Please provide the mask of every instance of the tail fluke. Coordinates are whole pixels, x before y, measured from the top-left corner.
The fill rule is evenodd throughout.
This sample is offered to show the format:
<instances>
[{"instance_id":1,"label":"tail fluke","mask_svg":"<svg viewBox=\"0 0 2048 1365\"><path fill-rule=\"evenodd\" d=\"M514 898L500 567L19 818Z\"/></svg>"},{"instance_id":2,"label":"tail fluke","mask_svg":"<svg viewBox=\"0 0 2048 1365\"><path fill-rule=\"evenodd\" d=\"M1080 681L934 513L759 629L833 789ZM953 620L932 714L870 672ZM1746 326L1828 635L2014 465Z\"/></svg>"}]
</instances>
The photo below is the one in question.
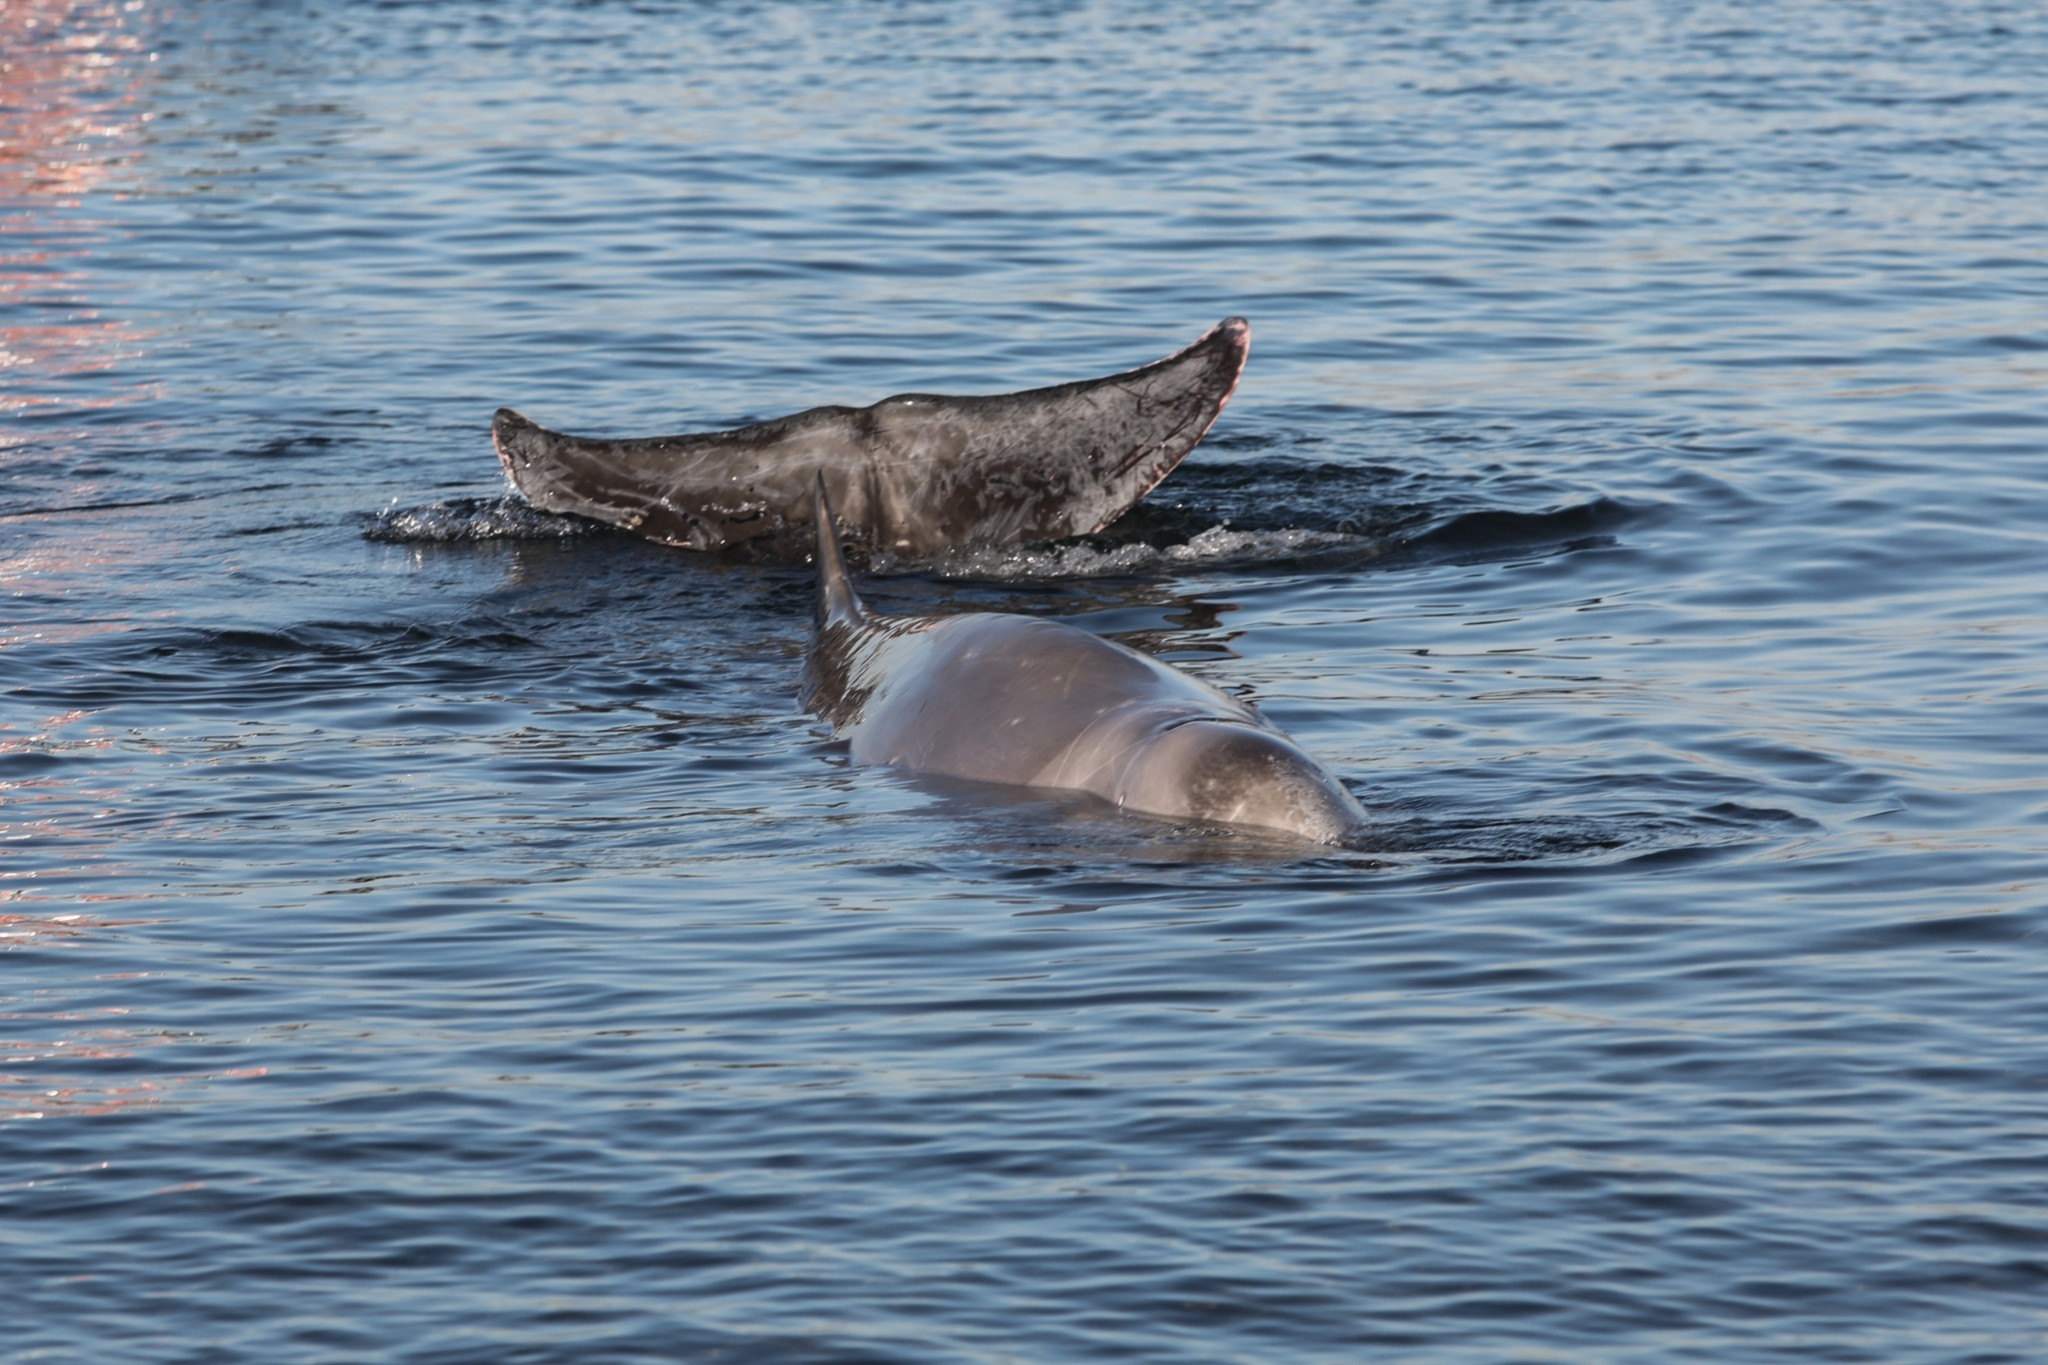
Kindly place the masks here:
<instances>
[{"instance_id":1,"label":"tail fluke","mask_svg":"<svg viewBox=\"0 0 2048 1365\"><path fill-rule=\"evenodd\" d=\"M818 592L816 604L816 621L819 626L836 623L859 625L864 615L862 605L849 580L842 555L836 518L831 508L822 473L814 483L814 508L816 528L816 546L815 559L818 571Z\"/></svg>"}]
</instances>

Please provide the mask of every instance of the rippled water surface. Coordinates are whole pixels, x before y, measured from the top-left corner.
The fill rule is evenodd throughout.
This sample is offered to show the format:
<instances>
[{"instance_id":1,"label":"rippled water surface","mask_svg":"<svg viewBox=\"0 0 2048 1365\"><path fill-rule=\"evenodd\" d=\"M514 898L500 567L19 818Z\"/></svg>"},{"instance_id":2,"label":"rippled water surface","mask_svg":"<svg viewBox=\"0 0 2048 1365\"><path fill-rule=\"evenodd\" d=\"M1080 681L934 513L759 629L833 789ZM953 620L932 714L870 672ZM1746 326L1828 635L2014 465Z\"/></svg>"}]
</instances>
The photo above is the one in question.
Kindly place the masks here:
<instances>
[{"instance_id":1,"label":"rippled water surface","mask_svg":"<svg viewBox=\"0 0 2048 1365\"><path fill-rule=\"evenodd\" d=\"M0 25L0 1335L23 1361L2033 1360L2048 1344L2048 184L2048 17L2034 4L1163 6L6 0ZM694 431L901 391L994 392L1113 372L1162 356L1233 312L1254 323L1250 370L1209 441L1131 517L1090 540L873 567L863 590L884 611L995 608L1068 618L1244 693L1350 783L1375 820L1371 850L1325 853L1121 816L1076 797L948 785L855 766L794 703L812 588L806 570L693 557L509 502L487 436L499 403L569 431Z\"/></svg>"}]
</instances>

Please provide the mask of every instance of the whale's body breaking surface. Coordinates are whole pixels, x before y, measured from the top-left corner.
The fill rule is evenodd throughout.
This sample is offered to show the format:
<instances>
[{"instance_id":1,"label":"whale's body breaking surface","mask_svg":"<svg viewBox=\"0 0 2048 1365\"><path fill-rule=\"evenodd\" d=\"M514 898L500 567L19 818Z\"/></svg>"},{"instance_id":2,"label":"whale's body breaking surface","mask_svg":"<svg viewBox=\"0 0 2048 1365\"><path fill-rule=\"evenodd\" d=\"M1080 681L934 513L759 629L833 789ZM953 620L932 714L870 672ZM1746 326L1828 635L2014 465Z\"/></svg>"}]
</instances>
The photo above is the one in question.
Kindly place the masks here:
<instances>
[{"instance_id":1,"label":"whale's body breaking surface","mask_svg":"<svg viewBox=\"0 0 2048 1365\"><path fill-rule=\"evenodd\" d=\"M810 550L812 486L820 477L849 534L868 547L918 557L968 545L1000 545L1086 534L1106 527L1166 477L1205 435L1235 390L1249 351L1250 324L1230 317L1174 356L1123 374L982 398L904 393L862 409L828 406L733 430L658 438L606 440L553 433L506 407L493 418L493 443L516 490L539 510L590 517L663 543L709 551L739 544L792 560Z\"/></svg>"},{"instance_id":2,"label":"whale's body breaking surface","mask_svg":"<svg viewBox=\"0 0 2048 1365\"><path fill-rule=\"evenodd\" d=\"M826 493L816 494L818 606L800 694L803 707L828 721L857 761L985 782L1087 791L1129 811L1170 819L1260 827L1327 844L1348 843L1363 830L1367 818L1354 797L1316 761L1240 702L1162 662L1058 621L999 613L969 613L943 617L887 618L866 613L847 578Z\"/></svg>"}]
</instances>

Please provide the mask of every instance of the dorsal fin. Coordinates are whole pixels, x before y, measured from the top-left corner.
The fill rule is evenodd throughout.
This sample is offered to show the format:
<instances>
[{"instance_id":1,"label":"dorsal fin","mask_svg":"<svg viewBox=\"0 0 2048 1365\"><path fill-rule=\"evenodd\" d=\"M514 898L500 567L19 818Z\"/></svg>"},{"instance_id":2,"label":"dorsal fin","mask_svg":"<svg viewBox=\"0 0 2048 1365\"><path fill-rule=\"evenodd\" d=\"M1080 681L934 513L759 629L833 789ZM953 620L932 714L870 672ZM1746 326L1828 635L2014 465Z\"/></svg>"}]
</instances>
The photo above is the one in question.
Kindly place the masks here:
<instances>
[{"instance_id":1,"label":"dorsal fin","mask_svg":"<svg viewBox=\"0 0 2048 1365\"><path fill-rule=\"evenodd\" d=\"M823 476L821 472L815 479L814 502L816 529L815 559L818 571L818 592L816 604L816 623L821 626L833 623L860 625L864 619L863 607L848 578L840 546L837 522L829 501Z\"/></svg>"}]
</instances>

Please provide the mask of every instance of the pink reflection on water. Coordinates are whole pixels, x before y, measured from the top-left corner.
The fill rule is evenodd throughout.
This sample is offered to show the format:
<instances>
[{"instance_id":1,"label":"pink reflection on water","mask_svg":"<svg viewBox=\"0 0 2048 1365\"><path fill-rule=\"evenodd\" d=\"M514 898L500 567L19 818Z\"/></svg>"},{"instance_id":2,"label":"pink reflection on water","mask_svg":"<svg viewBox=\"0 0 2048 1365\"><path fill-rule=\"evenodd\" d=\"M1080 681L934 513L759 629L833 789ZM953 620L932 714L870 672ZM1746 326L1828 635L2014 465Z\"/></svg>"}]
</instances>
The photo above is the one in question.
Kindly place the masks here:
<instances>
[{"instance_id":1,"label":"pink reflection on water","mask_svg":"<svg viewBox=\"0 0 2048 1365\"><path fill-rule=\"evenodd\" d=\"M0 953L15 947L40 946L60 946L67 941L85 939L102 930L169 923L165 918L112 918L80 912L46 914L0 912ZM74 896L67 898L74 903L98 903L154 899L140 894L131 896ZM131 979L144 974L132 973L105 974L101 979ZM22 903L25 897L0 897L3 902Z\"/></svg>"},{"instance_id":2,"label":"pink reflection on water","mask_svg":"<svg viewBox=\"0 0 2048 1365\"><path fill-rule=\"evenodd\" d=\"M159 922L155 920L112 920L85 913L47 913L27 907L51 903L99 906L157 899L149 891L79 890L79 885L112 887L115 878L132 879L141 871L133 862L133 841L124 841L118 819L129 796L120 785L81 783L77 775L39 775L0 779L0 958L14 948L63 946L95 929ZM122 747L121 738L103 726L90 723L100 712L77 708L20 728L0 722L0 759L17 755L96 756Z\"/></svg>"},{"instance_id":3,"label":"pink reflection on water","mask_svg":"<svg viewBox=\"0 0 2048 1365\"><path fill-rule=\"evenodd\" d=\"M0 1121L100 1115L194 1100L215 1083L266 1076L268 1067L235 1067L187 1072L164 1069L163 1074L136 1074L151 1069L137 1062L158 1048L193 1045L196 1036L188 1031L147 1025L134 1020L135 1011L125 1006L101 1006L82 1009L49 1008L0 1013ZM12 932L82 936L148 921L116 920L81 915L0 915L0 937ZM105 979L125 979L150 973L121 973Z\"/></svg>"},{"instance_id":4,"label":"pink reflection on water","mask_svg":"<svg viewBox=\"0 0 2048 1365\"><path fill-rule=\"evenodd\" d=\"M132 26L142 7L85 0L10 0L0 8L0 75L4 75L8 98L0 108L0 198L12 203L50 201L73 208L127 155L135 132L149 116L138 108L150 55Z\"/></svg>"},{"instance_id":5,"label":"pink reflection on water","mask_svg":"<svg viewBox=\"0 0 2048 1365\"><path fill-rule=\"evenodd\" d=\"M6 0L0 6L0 169L0 379L0 414L55 407L84 410L118 405L138 397L134 389L92 393L61 392L87 377L109 374L140 354L147 335L125 320L108 317L88 295L85 275L65 263L83 260L107 225L75 213L113 170L136 156L137 133L151 116L140 107L152 56L136 29L144 7L138 3L89 3L84 0ZM0 454L20 440L0 432Z\"/></svg>"},{"instance_id":6,"label":"pink reflection on water","mask_svg":"<svg viewBox=\"0 0 2048 1365\"><path fill-rule=\"evenodd\" d=\"M0 1121L106 1115L143 1107L152 1107L191 1099L195 1091L222 1081L259 1078L268 1075L268 1067L249 1067L148 1079L113 1082L61 1076L33 1077L0 1073ZM64 1055L74 1058L89 1056L118 1057L126 1053L74 1051Z\"/></svg>"},{"instance_id":7,"label":"pink reflection on water","mask_svg":"<svg viewBox=\"0 0 2048 1365\"><path fill-rule=\"evenodd\" d=\"M172 620L177 613L165 608L139 612L130 600L110 594L110 586L129 581L145 581L184 548L188 530L163 508L128 507L119 520L104 516L93 522L90 535L80 534L74 522L59 530L0 539L0 601L13 600L14 612L0 616L0 656L13 649L59 645L129 631L137 620ZM58 494L69 507L88 507L110 489L96 479L75 479ZM0 745L33 745L43 742L34 729L23 735L18 727L0 721ZM0 470L6 469L6 452L0 448Z\"/></svg>"}]
</instances>

